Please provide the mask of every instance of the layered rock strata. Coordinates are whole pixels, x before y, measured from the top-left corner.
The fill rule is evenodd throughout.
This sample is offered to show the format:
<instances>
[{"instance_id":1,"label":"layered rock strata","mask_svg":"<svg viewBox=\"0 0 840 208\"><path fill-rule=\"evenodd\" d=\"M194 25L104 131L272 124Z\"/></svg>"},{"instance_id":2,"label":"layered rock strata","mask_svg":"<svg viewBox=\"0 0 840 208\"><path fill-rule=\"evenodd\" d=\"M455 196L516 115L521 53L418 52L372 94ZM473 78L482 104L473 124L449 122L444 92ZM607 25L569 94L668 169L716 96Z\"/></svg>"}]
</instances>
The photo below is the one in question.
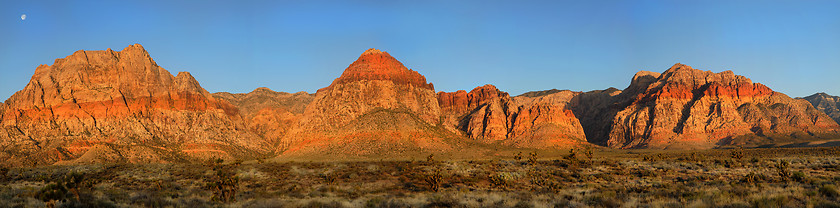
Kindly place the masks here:
<instances>
[{"instance_id":1,"label":"layered rock strata","mask_svg":"<svg viewBox=\"0 0 840 208\"><path fill-rule=\"evenodd\" d=\"M375 49L368 49L358 59L345 69L344 73L329 86L318 90L313 101L307 106L299 123L290 132L285 144L279 148L285 154L344 154L353 155L398 154L404 152L452 150L451 144L443 140L452 134L439 127L441 112L432 83L425 82L425 77L414 71L407 68L389 54Z\"/></svg>"},{"instance_id":2,"label":"layered rock strata","mask_svg":"<svg viewBox=\"0 0 840 208\"><path fill-rule=\"evenodd\" d=\"M567 148L577 146L585 142L585 136L578 120L573 113L567 106L569 102L577 93L569 91L552 90L548 91L527 93L521 96L511 97L506 92L502 92L492 85L485 85L474 89L468 93L464 91L448 92L438 92L438 99L444 114L444 125L463 133L471 139L484 143L497 143L501 145L529 148Z\"/></svg>"},{"instance_id":3,"label":"layered rock strata","mask_svg":"<svg viewBox=\"0 0 840 208\"><path fill-rule=\"evenodd\" d=\"M585 118L585 127L593 142L616 148L704 149L724 145L756 145L761 143L824 138L828 135L837 134L840 127L805 101L793 99L781 93L775 92L760 83L753 83L750 79L737 75L730 71L715 73L708 71L697 70L682 64L677 64L661 74L643 71L636 75L628 88L616 95L606 95L601 92L589 93L590 98L576 99L576 111ZM606 126L603 121L610 121Z\"/></svg>"},{"instance_id":4,"label":"layered rock strata","mask_svg":"<svg viewBox=\"0 0 840 208\"><path fill-rule=\"evenodd\" d=\"M188 72L180 72L176 77L157 65L142 46L136 43L118 52L110 49L103 51L78 51L65 58L58 59L51 65L40 65L25 88L11 96L5 103L6 108L3 112L0 145L4 150L0 155L0 159L21 165L48 164L68 160L141 162L146 161L184 161L194 158L220 157L225 158L255 157L268 152L261 142L245 131L238 110L229 103L213 98Z\"/></svg>"}]
</instances>

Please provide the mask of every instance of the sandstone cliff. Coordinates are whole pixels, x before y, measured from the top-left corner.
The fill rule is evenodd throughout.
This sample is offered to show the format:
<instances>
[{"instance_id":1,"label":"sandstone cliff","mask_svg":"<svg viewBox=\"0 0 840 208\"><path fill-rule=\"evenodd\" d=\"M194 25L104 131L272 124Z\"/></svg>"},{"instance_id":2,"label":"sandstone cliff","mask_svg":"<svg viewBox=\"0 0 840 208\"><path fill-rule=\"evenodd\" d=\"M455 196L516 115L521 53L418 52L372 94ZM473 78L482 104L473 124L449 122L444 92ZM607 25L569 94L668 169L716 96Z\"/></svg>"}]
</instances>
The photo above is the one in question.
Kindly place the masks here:
<instances>
[{"instance_id":1,"label":"sandstone cliff","mask_svg":"<svg viewBox=\"0 0 840 208\"><path fill-rule=\"evenodd\" d=\"M258 135L264 140L274 146L280 145L287 131L297 124L303 113L307 105L313 101L315 96L305 92L299 92L294 94L283 92L276 92L270 89L260 87L248 93L240 93L234 94L225 92L213 93L214 97L231 103L239 109L245 121L248 130Z\"/></svg>"},{"instance_id":2,"label":"sandstone cliff","mask_svg":"<svg viewBox=\"0 0 840 208\"><path fill-rule=\"evenodd\" d=\"M577 92L553 90L537 92L531 92L512 98L506 93L499 90L494 85L485 85L474 89L468 93L462 90L450 93L438 92L438 99L444 114L444 125L459 132L463 132L465 136L482 143L495 143L507 146L530 148L567 148L577 146L585 142L585 136L578 120L566 105Z\"/></svg>"},{"instance_id":3,"label":"sandstone cliff","mask_svg":"<svg viewBox=\"0 0 840 208\"><path fill-rule=\"evenodd\" d=\"M103 51L78 51L65 58L58 59L51 65L42 65L38 67L27 86L13 95L5 102L6 108L3 112L2 126L3 130L0 134L0 146L4 150L0 155L0 159L21 165L48 164L64 160L141 162L152 161L183 161L195 158L219 157L230 158L247 158L265 154L269 150L253 135L245 132L238 110L229 103L213 98L188 72L181 72L174 76L156 64L143 47L136 43L118 52L110 49Z\"/></svg>"},{"instance_id":4,"label":"sandstone cliff","mask_svg":"<svg viewBox=\"0 0 840 208\"><path fill-rule=\"evenodd\" d=\"M823 112L833 119L835 122L840 123L840 97L836 96L829 95L825 93L816 93L816 94L802 98L811 103L814 107Z\"/></svg>"},{"instance_id":5,"label":"sandstone cliff","mask_svg":"<svg viewBox=\"0 0 840 208\"><path fill-rule=\"evenodd\" d=\"M453 151L453 142L448 138L454 135L440 127L441 111L436 98L433 85L426 82L424 77L418 73L407 68L389 54L375 49L368 49L358 59L345 69L344 73L329 86L317 91L314 99L306 108L299 122L291 131L279 148L284 154L293 155L308 154L355 155L398 155L406 152L429 151Z\"/></svg>"},{"instance_id":6,"label":"sandstone cliff","mask_svg":"<svg viewBox=\"0 0 840 208\"><path fill-rule=\"evenodd\" d=\"M602 92L595 92L588 94L596 99L582 98L576 100L581 107L575 107L582 117L586 117L584 124L591 141L618 148L646 148L703 149L723 145L756 145L768 143L825 138L838 134L838 125L804 101L793 99L781 93L775 92L763 85L729 71L716 73L694 69L685 65L677 64L663 73L641 72L636 75L628 88L616 95L606 95ZM599 103L591 107L583 107L592 103ZM607 127L603 121L610 121ZM590 102L593 100L603 100L600 102Z\"/></svg>"}]
</instances>

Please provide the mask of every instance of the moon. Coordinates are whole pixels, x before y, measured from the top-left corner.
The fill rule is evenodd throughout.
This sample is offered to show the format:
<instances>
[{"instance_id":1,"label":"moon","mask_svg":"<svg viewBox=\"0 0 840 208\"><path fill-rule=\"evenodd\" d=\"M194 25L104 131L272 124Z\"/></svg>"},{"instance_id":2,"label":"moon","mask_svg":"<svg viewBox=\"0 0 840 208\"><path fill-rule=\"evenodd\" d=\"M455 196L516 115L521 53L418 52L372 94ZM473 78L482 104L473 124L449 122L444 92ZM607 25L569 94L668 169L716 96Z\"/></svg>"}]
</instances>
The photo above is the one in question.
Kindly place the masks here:
<instances>
[{"instance_id":1,"label":"moon","mask_svg":"<svg viewBox=\"0 0 840 208\"><path fill-rule=\"evenodd\" d=\"M26 18L26 14L22 14L21 16L21 20L25 20Z\"/></svg>"}]
</instances>

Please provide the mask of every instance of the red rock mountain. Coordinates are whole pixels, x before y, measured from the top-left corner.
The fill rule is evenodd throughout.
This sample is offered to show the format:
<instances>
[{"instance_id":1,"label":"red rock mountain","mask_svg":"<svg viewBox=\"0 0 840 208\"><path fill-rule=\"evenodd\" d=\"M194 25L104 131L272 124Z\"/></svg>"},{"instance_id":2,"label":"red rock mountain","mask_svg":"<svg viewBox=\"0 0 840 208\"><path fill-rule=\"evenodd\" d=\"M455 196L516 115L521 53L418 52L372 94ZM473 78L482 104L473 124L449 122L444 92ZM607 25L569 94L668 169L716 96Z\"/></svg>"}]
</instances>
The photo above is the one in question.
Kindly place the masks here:
<instances>
[{"instance_id":1,"label":"red rock mountain","mask_svg":"<svg viewBox=\"0 0 840 208\"><path fill-rule=\"evenodd\" d=\"M306 106L314 100L315 95L304 92L293 93L277 92L267 88L262 87L256 89L249 93L242 93L234 94L225 92L213 93L214 97L231 103L239 109L244 119L248 130L258 135L262 139L271 144L272 147L282 144L282 139L290 129L294 127L302 116Z\"/></svg>"},{"instance_id":2,"label":"red rock mountain","mask_svg":"<svg viewBox=\"0 0 840 208\"><path fill-rule=\"evenodd\" d=\"M840 124L840 97L831 95L824 93L817 93L809 96L802 98L811 103L814 107L823 112Z\"/></svg>"},{"instance_id":3,"label":"red rock mountain","mask_svg":"<svg viewBox=\"0 0 840 208\"><path fill-rule=\"evenodd\" d=\"M544 149L549 148L568 148L582 145L586 142L582 126L571 110L566 106L577 93L569 91L559 91L535 92L511 98L508 93L500 91L493 85L485 85L474 89L468 93L462 90L450 93L438 92L439 103L444 113L444 123L447 128L458 132L462 132L471 139L484 143L496 143L507 146Z\"/></svg>"},{"instance_id":4,"label":"red rock mountain","mask_svg":"<svg viewBox=\"0 0 840 208\"><path fill-rule=\"evenodd\" d=\"M299 123L290 131L283 144L278 148L285 154L299 155L304 154L333 154L364 155L399 154L403 152L426 151L451 151L454 144L449 141L452 134L439 126L441 112L432 84L426 82L423 76L405 66L387 53L374 49L368 49L358 59L345 69L344 73L329 86L318 90L313 101L308 105Z\"/></svg>"},{"instance_id":5,"label":"red rock mountain","mask_svg":"<svg viewBox=\"0 0 840 208\"><path fill-rule=\"evenodd\" d=\"M643 148L702 149L715 147L721 145L755 145L790 141L829 138L840 133L840 127L805 101L793 99L781 93L775 92L760 83L754 83L749 79L735 74L731 71L716 73L694 69L682 64L677 64L661 74L650 72L638 72L628 88L618 94L614 92L594 92L576 100L576 110L580 116L587 117L583 122L592 142L618 148Z\"/></svg>"},{"instance_id":6,"label":"red rock mountain","mask_svg":"<svg viewBox=\"0 0 840 208\"><path fill-rule=\"evenodd\" d=\"M244 127L237 109L229 103L213 98L188 72L180 72L176 77L157 65L141 45L136 44L119 51L78 51L65 58L57 59L53 65L39 65L26 87L9 98L2 113L2 127L4 131L0 132L0 146L7 151L0 153L0 159L18 164L49 164L59 161L71 160L84 161L126 161L131 162L154 161L184 161L192 158L221 157L252 157L268 153L267 149L250 133L241 131Z\"/></svg>"},{"instance_id":7,"label":"red rock mountain","mask_svg":"<svg viewBox=\"0 0 840 208\"><path fill-rule=\"evenodd\" d=\"M187 71L174 76L156 64L141 45L132 45L120 51L78 51L49 65L38 66L28 85L0 105L0 158L6 165L21 166L75 162L177 162L215 157L245 159L276 156L293 158L345 158L357 156L371 158L398 158L426 156L430 153L482 156L494 153L492 149L517 148L555 149L594 144L617 148L701 149L732 145L749 146L839 138L840 126L820 110L832 115L833 96L809 96L808 101L792 98L730 71L715 73L677 64L662 73L641 71L633 77L629 86L623 90L613 88L582 93L566 90L536 91L513 97L491 85L480 86L470 91L435 92L434 86L417 72L407 68L388 53L373 49L367 50L328 86L313 94L276 92L266 88L259 88L249 93L207 93Z\"/></svg>"}]
</instances>

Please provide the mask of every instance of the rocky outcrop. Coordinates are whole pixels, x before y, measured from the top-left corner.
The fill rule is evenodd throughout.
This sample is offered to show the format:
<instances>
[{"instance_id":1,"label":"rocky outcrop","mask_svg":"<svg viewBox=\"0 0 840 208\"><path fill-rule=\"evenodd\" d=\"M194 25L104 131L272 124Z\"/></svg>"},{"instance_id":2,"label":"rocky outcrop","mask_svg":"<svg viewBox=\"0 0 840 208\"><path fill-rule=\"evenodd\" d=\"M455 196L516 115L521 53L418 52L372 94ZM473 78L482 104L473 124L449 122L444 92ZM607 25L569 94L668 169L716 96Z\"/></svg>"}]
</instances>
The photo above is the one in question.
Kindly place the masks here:
<instances>
[{"instance_id":1,"label":"rocky outcrop","mask_svg":"<svg viewBox=\"0 0 840 208\"><path fill-rule=\"evenodd\" d=\"M520 96L514 97L514 102L517 107L510 117L510 130L508 135L508 139L505 143L517 147L540 148L571 148L582 145L586 143L586 137L579 120L574 114L571 108L570 103L572 99L581 93L567 90L558 91L556 90L551 90L547 92L537 93L527 93L524 95L538 95L533 97L525 96Z\"/></svg>"},{"instance_id":2,"label":"rocky outcrop","mask_svg":"<svg viewBox=\"0 0 840 208\"><path fill-rule=\"evenodd\" d=\"M2 127L4 131L0 133L0 146L4 150L0 158L21 165L46 164L67 160L120 161L134 162L157 161L182 161L194 158L220 157L227 158L247 158L267 153L268 149L251 134L245 132L238 110L229 103L213 98L188 72L181 72L174 76L156 64L142 46L136 43L118 52L110 49L103 51L78 51L67 57L56 60L53 65L42 65L38 67L27 86L13 95L5 103L7 108L3 112Z\"/></svg>"},{"instance_id":3,"label":"rocky outcrop","mask_svg":"<svg viewBox=\"0 0 840 208\"><path fill-rule=\"evenodd\" d=\"M829 95L825 93L816 93L816 94L802 98L810 103L817 109L825 113L836 122L840 124L840 97L836 96Z\"/></svg>"},{"instance_id":4,"label":"rocky outcrop","mask_svg":"<svg viewBox=\"0 0 840 208\"><path fill-rule=\"evenodd\" d=\"M398 154L402 152L451 150L452 146L443 140L452 134L440 127L441 112L432 83L426 83L424 76L407 68L387 53L374 49L368 49L358 59L345 69L344 73L329 86L317 91L314 99L306 108L300 121L285 140L286 144L279 146L282 153L291 155L308 154L361 155L384 154Z\"/></svg>"},{"instance_id":5,"label":"rocky outcrop","mask_svg":"<svg viewBox=\"0 0 840 208\"><path fill-rule=\"evenodd\" d=\"M466 136L484 143L490 143L501 140L506 139L510 125L508 119L510 115L511 97L505 92L500 91L494 86L489 84L475 88L468 93L463 90L449 93L440 91L437 95L439 104L443 113L443 122L445 127L451 131L456 132L462 132Z\"/></svg>"},{"instance_id":6,"label":"rocky outcrop","mask_svg":"<svg viewBox=\"0 0 840 208\"><path fill-rule=\"evenodd\" d=\"M628 88L616 95L608 96L598 92L590 93L590 98L581 98L576 100L577 110L583 118L587 133L592 132L590 140L607 146L619 148L642 148L703 149L723 145L755 145L764 142L778 142L790 140L823 138L824 135L837 134L840 127L804 101L798 101L742 76L736 75L731 71L716 73L694 69L682 64L677 64L661 74L641 72L636 75ZM598 103L591 108L581 107L587 103ZM609 126L600 125L610 119ZM601 102L592 102L592 100L604 100Z\"/></svg>"},{"instance_id":7,"label":"rocky outcrop","mask_svg":"<svg viewBox=\"0 0 840 208\"><path fill-rule=\"evenodd\" d=\"M302 116L306 106L314 100L315 95L304 92L298 92L293 94L284 92L276 92L267 88L262 87L256 89L251 92L234 94L225 92L213 93L215 98L229 102L239 109L244 119L248 130L256 134L266 141L276 146L281 144L282 139L290 129L294 127Z\"/></svg>"},{"instance_id":8,"label":"rocky outcrop","mask_svg":"<svg viewBox=\"0 0 840 208\"><path fill-rule=\"evenodd\" d=\"M438 93L439 102L444 113L444 123L449 129L453 129L476 141L484 143L497 143L502 145L529 148L566 148L579 145L585 142L585 136L578 120L566 105L576 93L567 90L563 91L555 90L536 92L531 92L512 98L506 93L499 90L494 85L485 85L474 89L468 93L464 91L458 91L450 93L442 92Z\"/></svg>"}]
</instances>

